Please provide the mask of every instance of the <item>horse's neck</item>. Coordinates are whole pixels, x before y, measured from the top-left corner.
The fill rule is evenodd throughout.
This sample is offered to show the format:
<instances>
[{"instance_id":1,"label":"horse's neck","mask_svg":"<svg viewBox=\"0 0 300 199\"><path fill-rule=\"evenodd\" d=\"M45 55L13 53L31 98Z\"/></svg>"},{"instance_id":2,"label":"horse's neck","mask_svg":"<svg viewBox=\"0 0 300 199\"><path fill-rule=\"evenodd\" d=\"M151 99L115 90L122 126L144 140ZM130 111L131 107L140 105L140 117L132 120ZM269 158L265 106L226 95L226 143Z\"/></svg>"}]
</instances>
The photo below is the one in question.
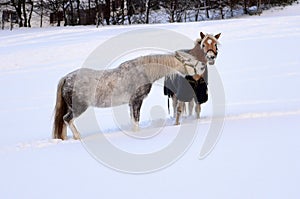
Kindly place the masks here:
<instances>
[{"instance_id":1,"label":"horse's neck","mask_svg":"<svg viewBox=\"0 0 300 199\"><path fill-rule=\"evenodd\" d=\"M197 58L197 60L199 60L201 62L206 64L207 62L207 61L204 51L199 47L201 46L195 45L195 47L187 52Z\"/></svg>"},{"instance_id":2,"label":"horse's neck","mask_svg":"<svg viewBox=\"0 0 300 199\"><path fill-rule=\"evenodd\" d=\"M199 45L195 45L195 47L193 49L189 50L189 53L194 56L201 62L205 64L205 70L203 74L202 75L202 76L207 84L208 82L208 75L207 64L207 60L205 54L203 50Z\"/></svg>"},{"instance_id":3,"label":"horse's neck","mask_svg":"<svg viewBox=\"0 0 300 199\"><path fill-rule=\"evenodd\" d=\"M163 77L168 76L175 74L178 74L178 72L183 73L184 73L183 68L183 64L172 55L163 55L163 56L155 60L156 61L148 64L150 65L146 64L144 65L146 73L150 81L154 82L155 81Z\"/></svg>"}]
</instances>

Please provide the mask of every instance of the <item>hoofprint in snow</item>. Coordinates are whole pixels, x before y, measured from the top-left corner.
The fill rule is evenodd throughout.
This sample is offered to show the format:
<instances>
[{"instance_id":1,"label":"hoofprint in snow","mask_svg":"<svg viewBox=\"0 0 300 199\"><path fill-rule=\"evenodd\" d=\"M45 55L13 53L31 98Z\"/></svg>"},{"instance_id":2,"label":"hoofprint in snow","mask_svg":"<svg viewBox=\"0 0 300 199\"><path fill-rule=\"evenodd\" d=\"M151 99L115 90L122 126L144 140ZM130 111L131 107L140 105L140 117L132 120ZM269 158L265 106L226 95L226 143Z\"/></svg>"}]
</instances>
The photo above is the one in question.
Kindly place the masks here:
<instances>
[{"instance_id":1,"label":"hoofprint in snow","mask_svg":"<svg viewBox=\"0 0 300 199\"><path fill-rule=\"evenodd\" d=\"M300 175L299 169L300 165L299 155L300 151L299 139L300 93L296 90L300 80L299 57L294 52L298 51L300 40L300 28L299 3L280 12L264 13L259 17L195 23L146 26L132 26L106 27L99 29L92 27L77 27L34 29L15 29L11 31L0 31L0 75L1 99L0 110L1 128L0 151L1 165L0 198L8 198L115 198L228 198L300 198L300 193L298 187ZM79 141L69 140L65 142L50 139L56 86L60 77L81 66L87 56L99 45L109 38L133 29L147 27L158 27L176 31L188 36L193 35L192 40L201 31L214 33L222 31L221 52L215 65L222 79L226 96L226 116L222 134L213 152L202 161L197 158L210 123L212 107L209 100L202 109L202 118L197 124L197 134L191 146L181 158L165 169L145 175L129 175L111 170L93 159L81 145ZM156 87L145 101L141 122L144 129L158 128L162 117L164 129L154 139L130 140L119 137L122 133L114 122L110 110L96 110L97 119L101 125L101 129L118 147L131 152L144 153L158 150L166 146L171 142L178 127L171 126L173 119L168 118L166 100L161 89L161 82ZM152 108L166 108L161 118L152 119L150 113ZM196 121L192 118L184 118L183 126Z\"/></svg>"}]
</instances>

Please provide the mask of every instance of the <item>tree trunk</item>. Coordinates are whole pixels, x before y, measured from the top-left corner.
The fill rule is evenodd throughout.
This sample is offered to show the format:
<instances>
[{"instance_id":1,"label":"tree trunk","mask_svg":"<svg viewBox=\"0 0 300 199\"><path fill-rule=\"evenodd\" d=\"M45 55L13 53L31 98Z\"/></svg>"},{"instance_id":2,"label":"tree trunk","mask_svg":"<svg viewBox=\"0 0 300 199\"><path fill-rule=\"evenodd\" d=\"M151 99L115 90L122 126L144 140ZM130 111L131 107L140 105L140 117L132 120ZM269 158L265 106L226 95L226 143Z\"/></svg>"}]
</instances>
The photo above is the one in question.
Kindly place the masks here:
<instances>
[{"instance_id":1,"label":"tree trunk","mask_svg":"<svg viewBox=\"0 0 300 199\"><path fill-rule=\"evenodd\" d=\"M27 20L26 5L26 0L22 0L22 7L23 11L24 23L24 27L25 27L29 26L27 24Z\"/></svg>"},{"instance_id":2,"label":"tree trunk","mask_svg":"<svg viewBox=\"0 0 300 199\"><path fill-rule=\"evenodd\" d=\"M223 3L222 0L219 0L219 10L220 8L221 19L224 19L223 7Z\"/></svg>"},{"instance_id":3,"label":"tree trunk","mask_svg":"<svg viewBox=\"0 0 300 199\"><path fill-rule=\"evenodd\" d=\"M71 24L71 25L75 25L74 20L75 22L74 17L74 10L72 0L70 0L70 12L71 20L70 18Z\"/></svg>"},{"instance_id":4,"label":"tree trunk","mask_svg":"<svg viewBox=\"0 0 300 199\"><path fill-rule=\"evenodd\" d=\"M170 6L170 13L171 17L170 22L173 23L176 21L175 18L175 13L177 9L177 5L178 1L176 0L172 0Z\"/></svg>"},{"instance_id":5,"label":"tree trunk","mask_svg":"<svg viewBox=\"0 0 300 199\"><path fill-rule=\"evenodd\" d=\"M195 21L198 21L199 14L200 10L200 5L201 7L200 3L196 3L198 4L195 4L196 13L195 14Z\"/></svg>"},{"instance_id":6,"label":"tree trunk","mask_svg":"<svg viewBox=\"0 0 300 199\"><path fill-rule=\"evenodd\" d=\"M104 17L106 21L106 24L109 25L110 25L110 11L111 13L110 4L110 0L105 0L105 6L104 13Z\"/></svg>"},{"instance_id":7,"label":"tree trunk","mask_svg":"<svg viewBox=\"0 0 300 199\"><path fill-rule=\"evenodd\" d=\"M97 29L100 23L100 14L101 16L99 5L98 0L95 0L96 10L96 14L95 21Z\"/></svg>"},{"instance_id":8,"label":"tree trunk","mask_svg":"<svg viewBox=\"0 0 300 199\"><path fill-rule=\"evenodd\" d=\"M244 13L247 14L248 14L247 7L247 0L244 0Z\"/></svg>"},{"instance_id":9,"label":"tree trunk","mask_svg":"<svg viewBox=\"0 0 300 199\"><path fill-rule=\"evenodd\" d=\"M91 20L91 0L88 0L88 24L90 24Z\"/></svg>"},{"instance_id":10,"label":"tree trunk","mask_svg":"<svg viewBox=\"0 0 300 199\"><path fill-rule=\"evenodd\" d=\"M146 0L146 18L145 23L148 24L149 24L149 18L150 12L151 0Z\"/></svg>"},{"instance_id":11,"label":"tree trunk","mask_svg":"<svg viewBox=\"0 0 300 199\"><path fill-rule=\"evenodd\" d=\"M42 29L43 21L43 0L40 0L40 10L41 8L40 17L40 26Z\"/></svg>"},{"instance_id":12,"label":"tree trunk","mask_svg":"<svg viewBox=\"0 0 300 199\"><path fill-rule=\"evenodd\" d=\"M127 6L128 12L127 13L128 23L131 24L132 24L131 19L131 17L134 13L133 4L132 6L132 1L131 0L127 0Z\"/></svg>"},{"instance_id":13,"label":"tree trunk","mask_svg":"<svg viewBox=\"0 0 300 199\"><path fill-rule=\"evenodd\" d=\"M178 21L177 16L175 20L175 16L178 6L178 0L175 0L174 7L174 9L173 16L174 14L173 19L174 21L173 22L177 21L176 22Z\"/></svg>"},{"instance_id":14,"label":"tree trunk","mask_svg":"<svg viewBox=\"0 0 300 199\"><path fill-rule=\"evenodd\" d=\"M82 25L81 22L80 8L80 0L77 0L77 9L76 7L78 16L77 15L78 18L78 22L76 18L76 25Z\"/></svg>"},{"instance_id":15,"label":"tree trunk","mask_svg":"<svg viewBox=\"0 0 300 199\"><path fill-rule=\"evenodd\" d=\"M12 13L10 13L10 28L11 32L13 28L12 16Z\"/></svg>"},{"instance_id":16,"label":"tree trunk","mask_svg":"<svg viewBox=\"0 0 300 199\"><path fill-rule=\"evenodd\" d=\"M233 18L233 10L234 4L233 0L231 0L229 1L230 7L231 18L232 16Z\"/></svg>"},{"instance_id":17,"label":"tree trunk","mask_svg":"<svg viewBox=\"0 0 300 199\"><path fill-rule=\"evenodd\" d=\"M67 7L65 5L65 1L63 1L63 7L62 5L63 9L64 21L64 26L67 26L68 24L67 12L66 14ZM60 23L61 22L59 22L58 27Z\"/></svg>"},{"instance_id":18,"label":"tree trunk","mask_svg":"<svg viewBox=\"0 0 300 199\"><path fill-rule=\"evenodd\" d=\"M28 20L28 27L31 27L31 21L33 9L33 5L34 5L32 1L29 2L31 6Z\"/></svg>"},{"instance_id":19,"label":"tree trunk","mask_svg":"<svg viewBox=\"0 0 300 199\"><path fill-rule=\"evenodd\" d=\"M122 13L121 14L122 22L120 23L124 24L125 18L125 0L121 0L121 11Z\"/></svg>"},{"instance_id":20,"label":"tree trunk","mask_svg":"<svg viewBox=\"0 0 300 199\"><path fill-rule=\"evenodd\" d=\"M117 24L116 13L116 4L115 0L113 0L111 3L112 18L112 24L115 25Z\"/></svg>"},{"instance_id":21,"label":"tree trunk","mask_svg":"<svg viewBox=\"0 0 300 199\"><path fill-rule=\"evenodd\" d=\"M207 0L204 0L204 5L206 13L206 16L208 20L209 18L209 11L207 3Z\"/></svg>"},{"instance_id":22,"label":"tree trunk","mask_svg":"<svg viewBox=\"0 0 300 199\"><path fill-rule=\"evenodd\" d=\"M20 0L17 2L17 5L14 1L13 4L13 8L14 6L17 13L19 22L19 27L23 27L23 23L22 12L22 1Z\"/></svg>"},{"instance_id":23,"label":"tree trunk","mask_svg":"<svg viewBox=\"0 0 300 199\"><path fill-rule=\"evenodd\" d=\"M5 24L3 16L3 13L2 15L2 21L1 19L2 23L2 30L4 30L4 26Z\"/></svg>"}]
</instances>

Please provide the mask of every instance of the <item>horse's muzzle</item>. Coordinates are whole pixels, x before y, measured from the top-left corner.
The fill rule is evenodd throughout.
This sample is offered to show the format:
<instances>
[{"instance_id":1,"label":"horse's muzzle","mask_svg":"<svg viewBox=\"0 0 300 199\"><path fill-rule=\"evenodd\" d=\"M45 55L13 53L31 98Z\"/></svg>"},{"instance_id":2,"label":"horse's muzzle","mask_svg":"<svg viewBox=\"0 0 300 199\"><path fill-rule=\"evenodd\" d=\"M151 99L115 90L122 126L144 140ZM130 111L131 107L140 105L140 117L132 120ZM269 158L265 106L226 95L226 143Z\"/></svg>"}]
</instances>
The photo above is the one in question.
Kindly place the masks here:
<instances>
[{"instance_id":1,"label":"horse's muzzle","mask_svg":"<svg viewBox=\"0 0 300 199\"><path fill-rule=\"evenodd\" d=\"M206 56L207 59L209 64L212 65L214 65L215 61L215 60L217 56L213 51L209 51Z\"/></svg>"},{"instance_id":2,"label":"horse's muzzle","mask_svg":"<svg viewBox=\"0 0 300 199\"><path fill-rule=\"evenodd\" d=\"M212 60L208 60L208 64L210 65L214 65L215 63L215 59L210 59Z\"/></svg>"}]
</instances>

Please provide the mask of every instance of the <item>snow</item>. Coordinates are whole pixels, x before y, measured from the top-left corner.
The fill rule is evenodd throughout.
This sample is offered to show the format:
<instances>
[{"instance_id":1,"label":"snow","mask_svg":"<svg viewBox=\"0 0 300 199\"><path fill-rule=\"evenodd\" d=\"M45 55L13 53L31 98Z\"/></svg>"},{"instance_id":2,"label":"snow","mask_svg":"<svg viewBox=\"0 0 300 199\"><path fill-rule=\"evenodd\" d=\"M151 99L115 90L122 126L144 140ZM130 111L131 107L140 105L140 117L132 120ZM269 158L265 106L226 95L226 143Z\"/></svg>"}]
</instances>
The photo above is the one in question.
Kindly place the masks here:
<instances>
[{"instance_id":1,"label":"snow","mask_svg":"<svg viewBox=\"0 0 300 199\"><path fill-rule=\"evenodd\" d=\"M0 31L0 89L1 93L0 114L1 127L0 152L0 198L122 198L281 198L300 198L300 192L298 187L300 176L300 153L299 136L300 96L298 86L300 82L300 75L298 49L300 42L300 8L298 3L292 6L263 12L261 16L255 16L236 19L191 23L105 27L97 29L91 26L80 27L16 29ZM214 33L222 33L220 40L221 44L219 56L215 66L221 77L226 97L226 115L221 137L212 152L205 159L199 159L200 151L211 123L212 111L211 100L202 107L202 119L198 122L188 116L182 119L182 127L197 124L197 133L192 144L181 157L168 167L146 174L129 174L111 169L100 163L89 154L81 142L71 139L64 141L51 139L52 120L57 83L60 77L81 66L90 53L98 46L109 39L131 30L150 27L163 28L180 33L192 39L198 37L199 31ZM97 120L104 121L103 132L119 147L130 152L148 153L167 146L174 138L179 127L172 126L174 120L167 115L166 98L162 95L161 82L157 82L145 102L146 106L142 110L142 128L151 129L159 128L162 123L160 119L166 117L163 130L152 139L126 139L122 137L108 110L97 110ZM154 107L164 112L152 122L149 113Z\"/></svg>"}]
</instances>

